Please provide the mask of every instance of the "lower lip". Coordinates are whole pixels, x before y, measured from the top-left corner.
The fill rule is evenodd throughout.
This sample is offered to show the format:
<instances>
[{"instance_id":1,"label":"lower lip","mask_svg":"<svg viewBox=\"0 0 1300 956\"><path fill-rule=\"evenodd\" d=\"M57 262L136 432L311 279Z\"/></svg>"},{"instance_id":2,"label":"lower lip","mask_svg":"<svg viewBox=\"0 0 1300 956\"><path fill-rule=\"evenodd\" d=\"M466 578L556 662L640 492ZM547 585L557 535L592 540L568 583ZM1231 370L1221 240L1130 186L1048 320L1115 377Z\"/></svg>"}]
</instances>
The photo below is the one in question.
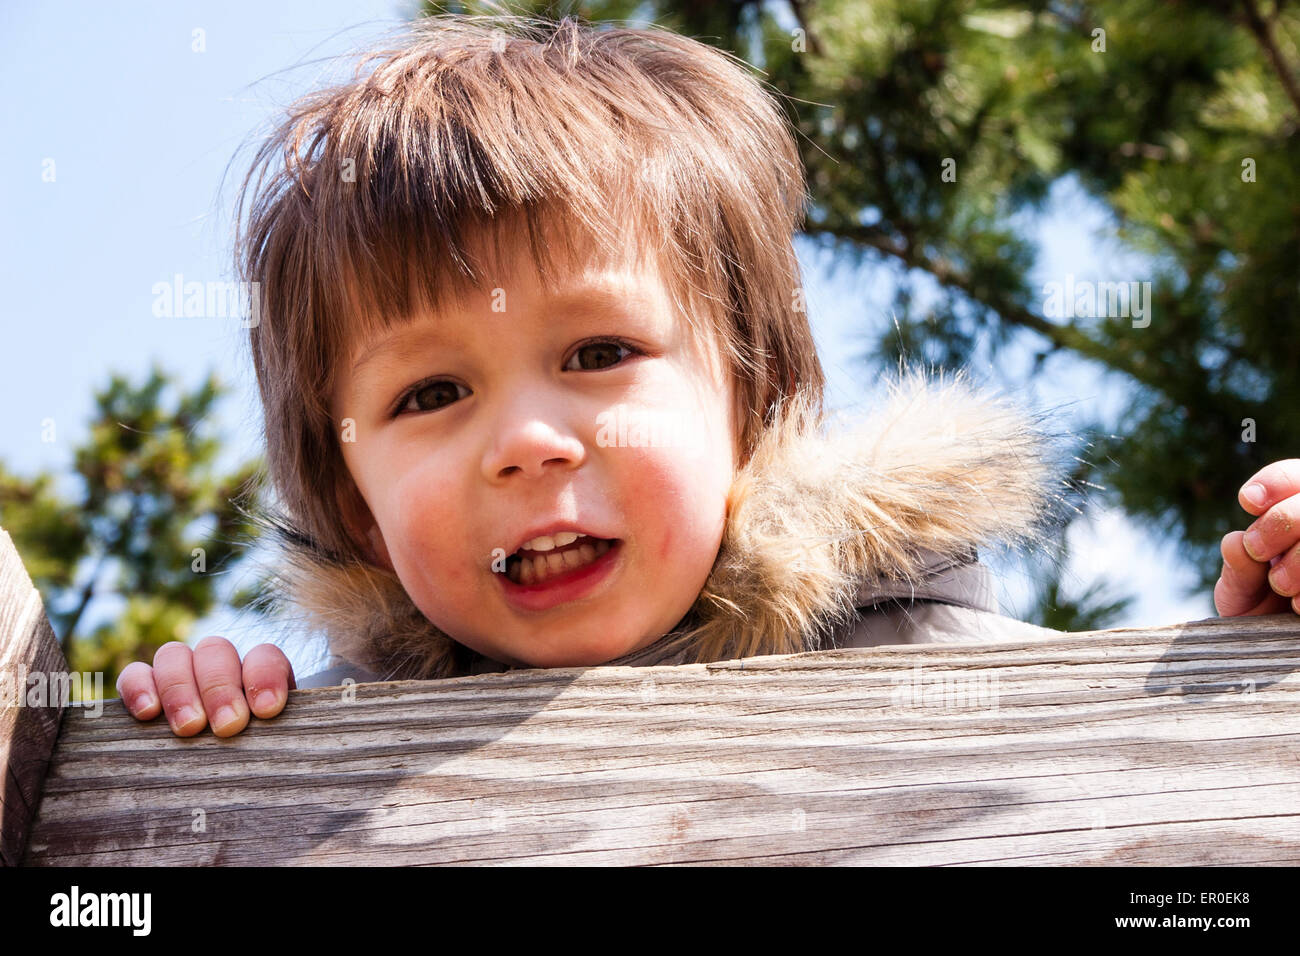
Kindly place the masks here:
<instances>
[{"instance_id":1,"label":"lower lip","mask_svg":"<svg viewBox=\"0 0 1300 956\"><path fill-rule=\"evenodd\" d=\"M611 576L615 565L621 555L622 541L618 540L603 554L591 563L548 579L544 582L528 585L517 584L509 579L504 572L496 572L509 602L518 609L529 611L541 611L588 596L604 581Z\"/></svg>"}]
</instances>

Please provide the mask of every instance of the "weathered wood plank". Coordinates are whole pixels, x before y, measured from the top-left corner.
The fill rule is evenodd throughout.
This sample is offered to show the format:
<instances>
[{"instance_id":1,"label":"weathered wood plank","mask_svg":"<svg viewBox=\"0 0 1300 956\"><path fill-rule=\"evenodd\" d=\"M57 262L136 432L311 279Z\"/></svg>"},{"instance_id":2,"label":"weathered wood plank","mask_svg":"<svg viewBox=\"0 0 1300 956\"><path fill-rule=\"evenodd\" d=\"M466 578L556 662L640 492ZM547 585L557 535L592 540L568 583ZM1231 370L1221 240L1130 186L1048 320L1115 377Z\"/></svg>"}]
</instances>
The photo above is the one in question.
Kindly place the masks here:
<instances>
[{"instance_id":1,"label":"weathered wood plank","mask_svg":"<svg viewBox=\"0 0 1300 956\"><path fill-rule=\"evenodd\" d=\"M3 784L0 788L0 864L14 866L22 859L30 824L38 804L47 767L58 733L63 704L60 694L38 694L28 703L28 676L34 675L48 689L51 675L67 675L67 665L47 617L38 591L34 587L9 534L0 528L0 770L3 774Z\"/></svg>"},{"instance_id":2,"label":"weathered wood plank","mask_svg":"<svg viewBox=\"0 0 1300 956\"><path fill-rule=\"evenodd\" d=\"M676 667L536 670L432 682L395 682L293 692L286 712L233 738L174 738L162 720L140 726L114 701L96 718L75 708L67 715L29 843L28 864L671 864L720 862L762 864L1296 864L1300 850L1300 618L1279 615L1087 633L1045 642L881 647Z\"/></svg>"}]
</instances>

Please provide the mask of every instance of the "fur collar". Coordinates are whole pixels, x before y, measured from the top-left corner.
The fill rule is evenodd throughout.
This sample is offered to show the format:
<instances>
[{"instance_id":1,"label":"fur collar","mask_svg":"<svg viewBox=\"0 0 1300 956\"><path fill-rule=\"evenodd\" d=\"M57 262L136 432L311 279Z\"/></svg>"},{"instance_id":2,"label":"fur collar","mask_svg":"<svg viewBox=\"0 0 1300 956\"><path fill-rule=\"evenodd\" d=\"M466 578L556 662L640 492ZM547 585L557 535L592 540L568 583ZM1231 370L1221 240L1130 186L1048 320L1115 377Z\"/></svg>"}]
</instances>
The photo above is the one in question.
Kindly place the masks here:
<instances>
[{"instance_id":1,"label":"fur collar","mask_svg":"<svg viewBox=\"0 0 1300 956\"><path fill-rule=\"evenodd\" d=\"M715 566L689 615L658 642L609 664L684 663L816 650L874 595L921 583L933 568L971 560L978 546L1043 547L1063 516L1066 486L1042 417L1030 415L1003 400L974 391L960 371L946 381L906 370L879 404L858 420L831 422L831 428L799 427L800 414L786 416L784 425L769 430L732 486L727 527ZM394 573L325 553L281 515L263 511L253 517L270 534L272 595L300 626L326 633L334 659L388 679L426 679L510 669L450 640L412 604Z\"/></svg>"}]
</instances>

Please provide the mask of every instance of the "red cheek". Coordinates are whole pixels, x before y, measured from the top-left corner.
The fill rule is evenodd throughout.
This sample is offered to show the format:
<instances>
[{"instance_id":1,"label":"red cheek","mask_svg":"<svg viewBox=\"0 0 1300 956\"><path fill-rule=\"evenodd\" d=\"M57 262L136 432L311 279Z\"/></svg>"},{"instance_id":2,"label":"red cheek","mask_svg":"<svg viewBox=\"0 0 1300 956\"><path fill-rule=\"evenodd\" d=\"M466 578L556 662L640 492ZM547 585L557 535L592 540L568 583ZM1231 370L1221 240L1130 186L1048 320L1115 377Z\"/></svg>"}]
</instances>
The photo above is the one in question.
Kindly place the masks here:
<instances>
[{"instance_id":1,"label":"red cheek","mask_svg":"<svg viewBox=\"0 0 1300 956\"><path fill-rule=\"evenodd\" d=\"M659 550L658 559L662 563L666 564L673 552L673 533L671 528L665 528L665 532L663 536Z\"/></svg>"},{"instance_id":2,"label":"red cheek","mask_svg":"<svg viewBox=\"0 0 1300 956\"><path fill-rule=\"evenodd\" d=\"M654 550L655 559L662 564L671 560L677 551L674 527L674 513L678 511L681 497L690 493L690 483L687 476L681 473L662 458L666 451L662 449L641 455L634 471L640 476L642 500L658 512L655 523L661 530L661 536Z\"/></svg>"}]
</instances>

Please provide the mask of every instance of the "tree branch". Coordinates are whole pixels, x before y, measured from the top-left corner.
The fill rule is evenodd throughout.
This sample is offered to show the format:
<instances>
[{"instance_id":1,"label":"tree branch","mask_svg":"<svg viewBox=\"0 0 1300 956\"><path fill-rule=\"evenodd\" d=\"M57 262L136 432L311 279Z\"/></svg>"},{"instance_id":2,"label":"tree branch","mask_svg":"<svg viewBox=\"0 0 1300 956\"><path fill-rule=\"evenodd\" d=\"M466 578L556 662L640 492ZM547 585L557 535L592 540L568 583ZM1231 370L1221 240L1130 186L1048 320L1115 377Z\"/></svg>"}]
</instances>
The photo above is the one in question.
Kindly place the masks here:
<instances>
[{"instance_id":1,"label":"tree branch","mask_svg":"<svg viewBox=\"0 0 1300 956\"><path fill-rule=\"evenodd\" d=\"M819 56L823 55L824 50L818 38L809 25L807 14L807 0L789 0L789 4L794 15L804 32L808 42L809 48L814 54Z\"/></svg>"},{"instance_id":2,"label":"tree branch","mask_svg":"<svg viewBox=\"0 0 1300 956\"><path fill-rule=\"evenodd\" d=\"M1254 0L1240 0L1246 25L1264 51L1285 91L1297 110L1297 119L1300 119L1300 86L1277 46L1273 38L1269 25L1262 17Z\"/></svg>"},{"instance_id":3,"label":"tree branch","mask_svg":"<svg viewBox=\"0 0 1300 956\"><path fill-rule=\"evenodd\" d=\"M1023 307L1011 302L989 303L977 294L970 277L945 259L930 257L901 242L878 226L819 226L819 232L859 243L890 255L911 268L917 268L930 274L940 283L963 293L970 299L996 311L1004 320L1036 332L1049 340L1055 348L1067 349L1129 375L1137 381L1159 392L1168 394L1170 383L1168 373L1142 360L1118 355L1111 349L1073 326L1055 324Z\"/></svg>"}]
</instances>

